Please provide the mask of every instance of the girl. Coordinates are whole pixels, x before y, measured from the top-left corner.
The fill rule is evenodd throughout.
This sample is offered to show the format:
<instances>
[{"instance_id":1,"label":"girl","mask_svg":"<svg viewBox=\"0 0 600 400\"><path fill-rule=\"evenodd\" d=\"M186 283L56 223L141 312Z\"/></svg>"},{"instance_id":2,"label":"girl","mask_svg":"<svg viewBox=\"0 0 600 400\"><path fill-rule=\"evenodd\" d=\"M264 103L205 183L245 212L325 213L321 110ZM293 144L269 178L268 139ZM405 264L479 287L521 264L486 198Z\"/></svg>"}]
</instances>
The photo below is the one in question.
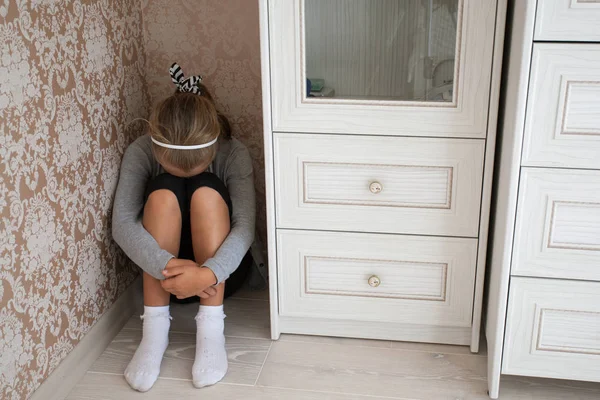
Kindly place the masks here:
<instances>
[{"instance_id":1,"label":"girl","mask_svg":"<svg viewBox=\"0 0 600 400\"><path fill-rule=\"evenodd\" d=\"M135 264L143 269L144 312L143 317L143 338L125 372L125 378L132 388L141 391L150 390L159 375L162 358L167 346L170 323L169 302L171 297L182 300L194 296L201 297L197 317L196 354L192 372L193 384L197 387L212 385L224 378L228 366L225 348L223 302L227 279L227 292L231 293L243 283L244 271L237 268L251 245L254 235L255 209L252 164L248 150L231 135L227 119L217 111L212 98L198 75L185 79L179 66L174 63L169 72L178 90L155 107L149 122L149 134L139 138L128 147L123 158L113 211L113 237Z\"/></svg>"}]
</instances>

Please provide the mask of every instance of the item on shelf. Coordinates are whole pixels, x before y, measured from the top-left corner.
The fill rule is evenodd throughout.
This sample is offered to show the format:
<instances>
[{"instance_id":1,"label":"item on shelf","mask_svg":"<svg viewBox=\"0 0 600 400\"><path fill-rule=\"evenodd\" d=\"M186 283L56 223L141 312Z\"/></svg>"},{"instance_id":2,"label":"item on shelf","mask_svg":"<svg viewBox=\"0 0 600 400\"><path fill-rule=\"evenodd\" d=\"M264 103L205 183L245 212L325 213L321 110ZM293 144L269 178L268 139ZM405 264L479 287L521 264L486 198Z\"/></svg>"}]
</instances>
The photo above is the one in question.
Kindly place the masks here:
<instances>
[{"instance_id":1,"label":"item on shelf","mask_svg":"<svg viewBox=\"0 0 600 400\"><path fill-rule=\"evenodd\" d=\"M324 79L316 78L309 78L310 83L311 87L311 91L318 92L319 92L324 88L325 84L325 83Z\"/></svg>"},{"instance_id":2,"label":"item on shelf","mask_svg":"<svg viewBox=\"0 0 600 400\"><path fill-rule=\"evenodd\" d=\"M320 91L316 91L313 89L310 93L311 97L335 97L335 90L332 88L327 87L323 87Z\"/></svg>"}]
</instances>

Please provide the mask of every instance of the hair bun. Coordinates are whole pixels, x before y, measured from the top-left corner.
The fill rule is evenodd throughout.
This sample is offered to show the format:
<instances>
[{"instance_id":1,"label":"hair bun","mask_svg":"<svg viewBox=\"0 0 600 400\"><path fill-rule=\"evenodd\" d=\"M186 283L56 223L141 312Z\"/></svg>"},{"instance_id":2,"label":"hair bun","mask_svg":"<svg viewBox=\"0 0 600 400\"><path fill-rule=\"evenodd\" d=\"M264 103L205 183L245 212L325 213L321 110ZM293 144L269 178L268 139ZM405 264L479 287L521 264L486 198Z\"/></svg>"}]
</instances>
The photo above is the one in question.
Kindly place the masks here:
<instances>
[{"instance_id":1,"label":"hair bun","mask_svg":"<svg viewBox=\"0 0 600 400\"><path fill-rule=\"evenodd\" d=\"M191 93L199 95L204 94L201 88L202 76L198 75L192 76L185 78L182 69L178 63L173 63L169 70L172 81L176 86L178 91L184 93Z\"/></svg>"}]
</instances>

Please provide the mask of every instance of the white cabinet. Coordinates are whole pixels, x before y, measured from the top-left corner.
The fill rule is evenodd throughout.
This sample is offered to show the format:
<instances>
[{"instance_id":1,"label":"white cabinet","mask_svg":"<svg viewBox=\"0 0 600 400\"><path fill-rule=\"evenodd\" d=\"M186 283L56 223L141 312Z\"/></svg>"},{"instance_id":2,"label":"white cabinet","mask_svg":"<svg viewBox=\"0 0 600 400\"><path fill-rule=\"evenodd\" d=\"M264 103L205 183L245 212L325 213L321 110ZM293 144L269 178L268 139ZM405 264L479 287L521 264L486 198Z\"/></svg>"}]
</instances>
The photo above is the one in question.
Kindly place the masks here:
<instances>
[{"instance_id":1,"label":"white cabinet","mask_svg":"<svg viewBox=\"0 0 600 400\"><path fill-rule=\"evenodd\" d=\"M535 43L533 48L523 149L522 165L531 166L590 168L600 169L600 92L600 44Z\"/></svg>"},{"instance_id":2,"label":"white cabinet","mask_svg":"<svg viewBox=\"0 0 600 400\"><path fill-rule=\"evenodd\" d=\"M284 327L289 319L305 320L322 319L318 327L307 326L309 333L317 327L320 334L337 335L340 330L358 331L360 337L397 338L397 334L373 331L368 323L385 322L400 331L406 340L423 341L441 341L464 345L470 344L473 295L477 249L477 239L444 238L419 236L278 230L278 263L286 266L279 271L278 282L280 289L279 313ZM420 329L413 327L418 320ZM356 321L365 322L361 326Z\"/></svg>"},{"instance_id":3,"label":"white cabinet","mask_svg":"<svg viewBox=\"0 0 600 400\"><path fill-rule=\"evenodd\" d=\"M499 162L495 209L486 333L488 345L488 381L491 398L498 398L501 374L600 381L600 85L600 2L584 0L513 1L505 85L506 91L502 104Z\"/></svg>"},{"instance_id":4,"label":"white cabinet","mask_svg":"<svg viewBox=\"0 0 600 400\"><path fill-rule=\"evenodd\" d=\"M485 142L480 140L463 140L397 137L376 137L275 133L274 137L277 228L317 229L343 231L376 232L477 237L478 233Z\"/></svg>"},{"instance_id":5,"label":"white cabinet","mask_svg":"<svg viewBox=\"0 0 600 400\"><path fill-rule=\"evenodd\" d=\"M511 271L512 275L591 280L600 281L600 171L523 168L520 181L521 188L518 201L512 267Z\"/></svg>"},{"instance_id":6,"label":"white cabinet","mask_svg":"<svg viewBox=\"0 0 600 400\"><path fill-rule=\"evenodd\" d=\"M594 0L537 0L537 16L535 24L535 40L544 41L567 41L600 42L600 1Z\"/></svg>"},{"instance_id":7,"label":"white cabinet","mask_svg":"<svg viewBox=\"0 0 600 400\"><path fill-rule=\"evenodd\" d=\"M505 351L502 372L506 374L593 381L600 382L600 283L515 277L511 281L505 343Z\"/></svg>"},{"instance_id":8,"label":"white cabinet","mask_svg":"<svg viewBox=\"0 0 600 400\"><path fill-rule=\"evenodd\" d=\"M279 132L300 132L422 136L467 137L486 138L496 14L496 0L272 0L268 4L272 110L272 130ZM325 79L324 85L346 79L349 86L348 90L340 89L341 83L329 88L337 92L335 97L306 97L306 78ZM426 96L435 90L419 92L417 82L427 75L434 84L436 71L440 74L438 88L444 85L451 86L445 101L429 101ZM313 72L322 74L330 71L330 76L313 76ZM324 65L315 67L315 63L332 64L329 69Z\"/></svg>"},{"instance_id":9,"label":"white cabinet","mask_svg":"<svg viewBox=\"0 0 600 400\"><path fill-rule=\"evenodd\" d=\"M261 0L261 39L264 107L266 184L268 224L272 336L277 339L282 332L462 344L478 350L499 84L506 0Z\"/></svg>"}]
</instances>

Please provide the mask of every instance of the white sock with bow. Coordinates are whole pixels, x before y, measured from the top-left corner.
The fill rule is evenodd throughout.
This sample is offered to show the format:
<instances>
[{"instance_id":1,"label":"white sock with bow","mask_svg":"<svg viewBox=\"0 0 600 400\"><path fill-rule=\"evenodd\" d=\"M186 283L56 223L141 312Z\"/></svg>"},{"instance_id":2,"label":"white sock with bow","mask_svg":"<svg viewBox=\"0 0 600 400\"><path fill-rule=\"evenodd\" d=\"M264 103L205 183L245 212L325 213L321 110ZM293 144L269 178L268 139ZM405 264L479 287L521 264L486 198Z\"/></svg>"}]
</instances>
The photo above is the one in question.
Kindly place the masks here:
<instances>
[{"instance_id":1,"label":"white sock with bow","mask_svg":"<svg viewBox=\"0 0 600 400\"><path fill-rule=\"evenodd\" d=\"M170 325L170 321L169 306L155 307L144 306L143 325L143 336L140 344L125 371L125 378L132 388L141 392L148 391L153 385L159 376L161 363L168 344L168 336Z\"/></svg>"},{"instance_id":2,"label":"white sock with bow","mask_svg":"<svg viewBox=\"0 0 600 400\"><path fill-rule=\"evenodd\" d=\"M198 388L213 385L222 380L226 373L228 368L227 354L225 349L224 322L225 315L223 311L223 306L204 306L200 305L198 315L195 317L197 325L196 346L196 353L192 373L194 386Z\"/></svg>"}]
</instances>

